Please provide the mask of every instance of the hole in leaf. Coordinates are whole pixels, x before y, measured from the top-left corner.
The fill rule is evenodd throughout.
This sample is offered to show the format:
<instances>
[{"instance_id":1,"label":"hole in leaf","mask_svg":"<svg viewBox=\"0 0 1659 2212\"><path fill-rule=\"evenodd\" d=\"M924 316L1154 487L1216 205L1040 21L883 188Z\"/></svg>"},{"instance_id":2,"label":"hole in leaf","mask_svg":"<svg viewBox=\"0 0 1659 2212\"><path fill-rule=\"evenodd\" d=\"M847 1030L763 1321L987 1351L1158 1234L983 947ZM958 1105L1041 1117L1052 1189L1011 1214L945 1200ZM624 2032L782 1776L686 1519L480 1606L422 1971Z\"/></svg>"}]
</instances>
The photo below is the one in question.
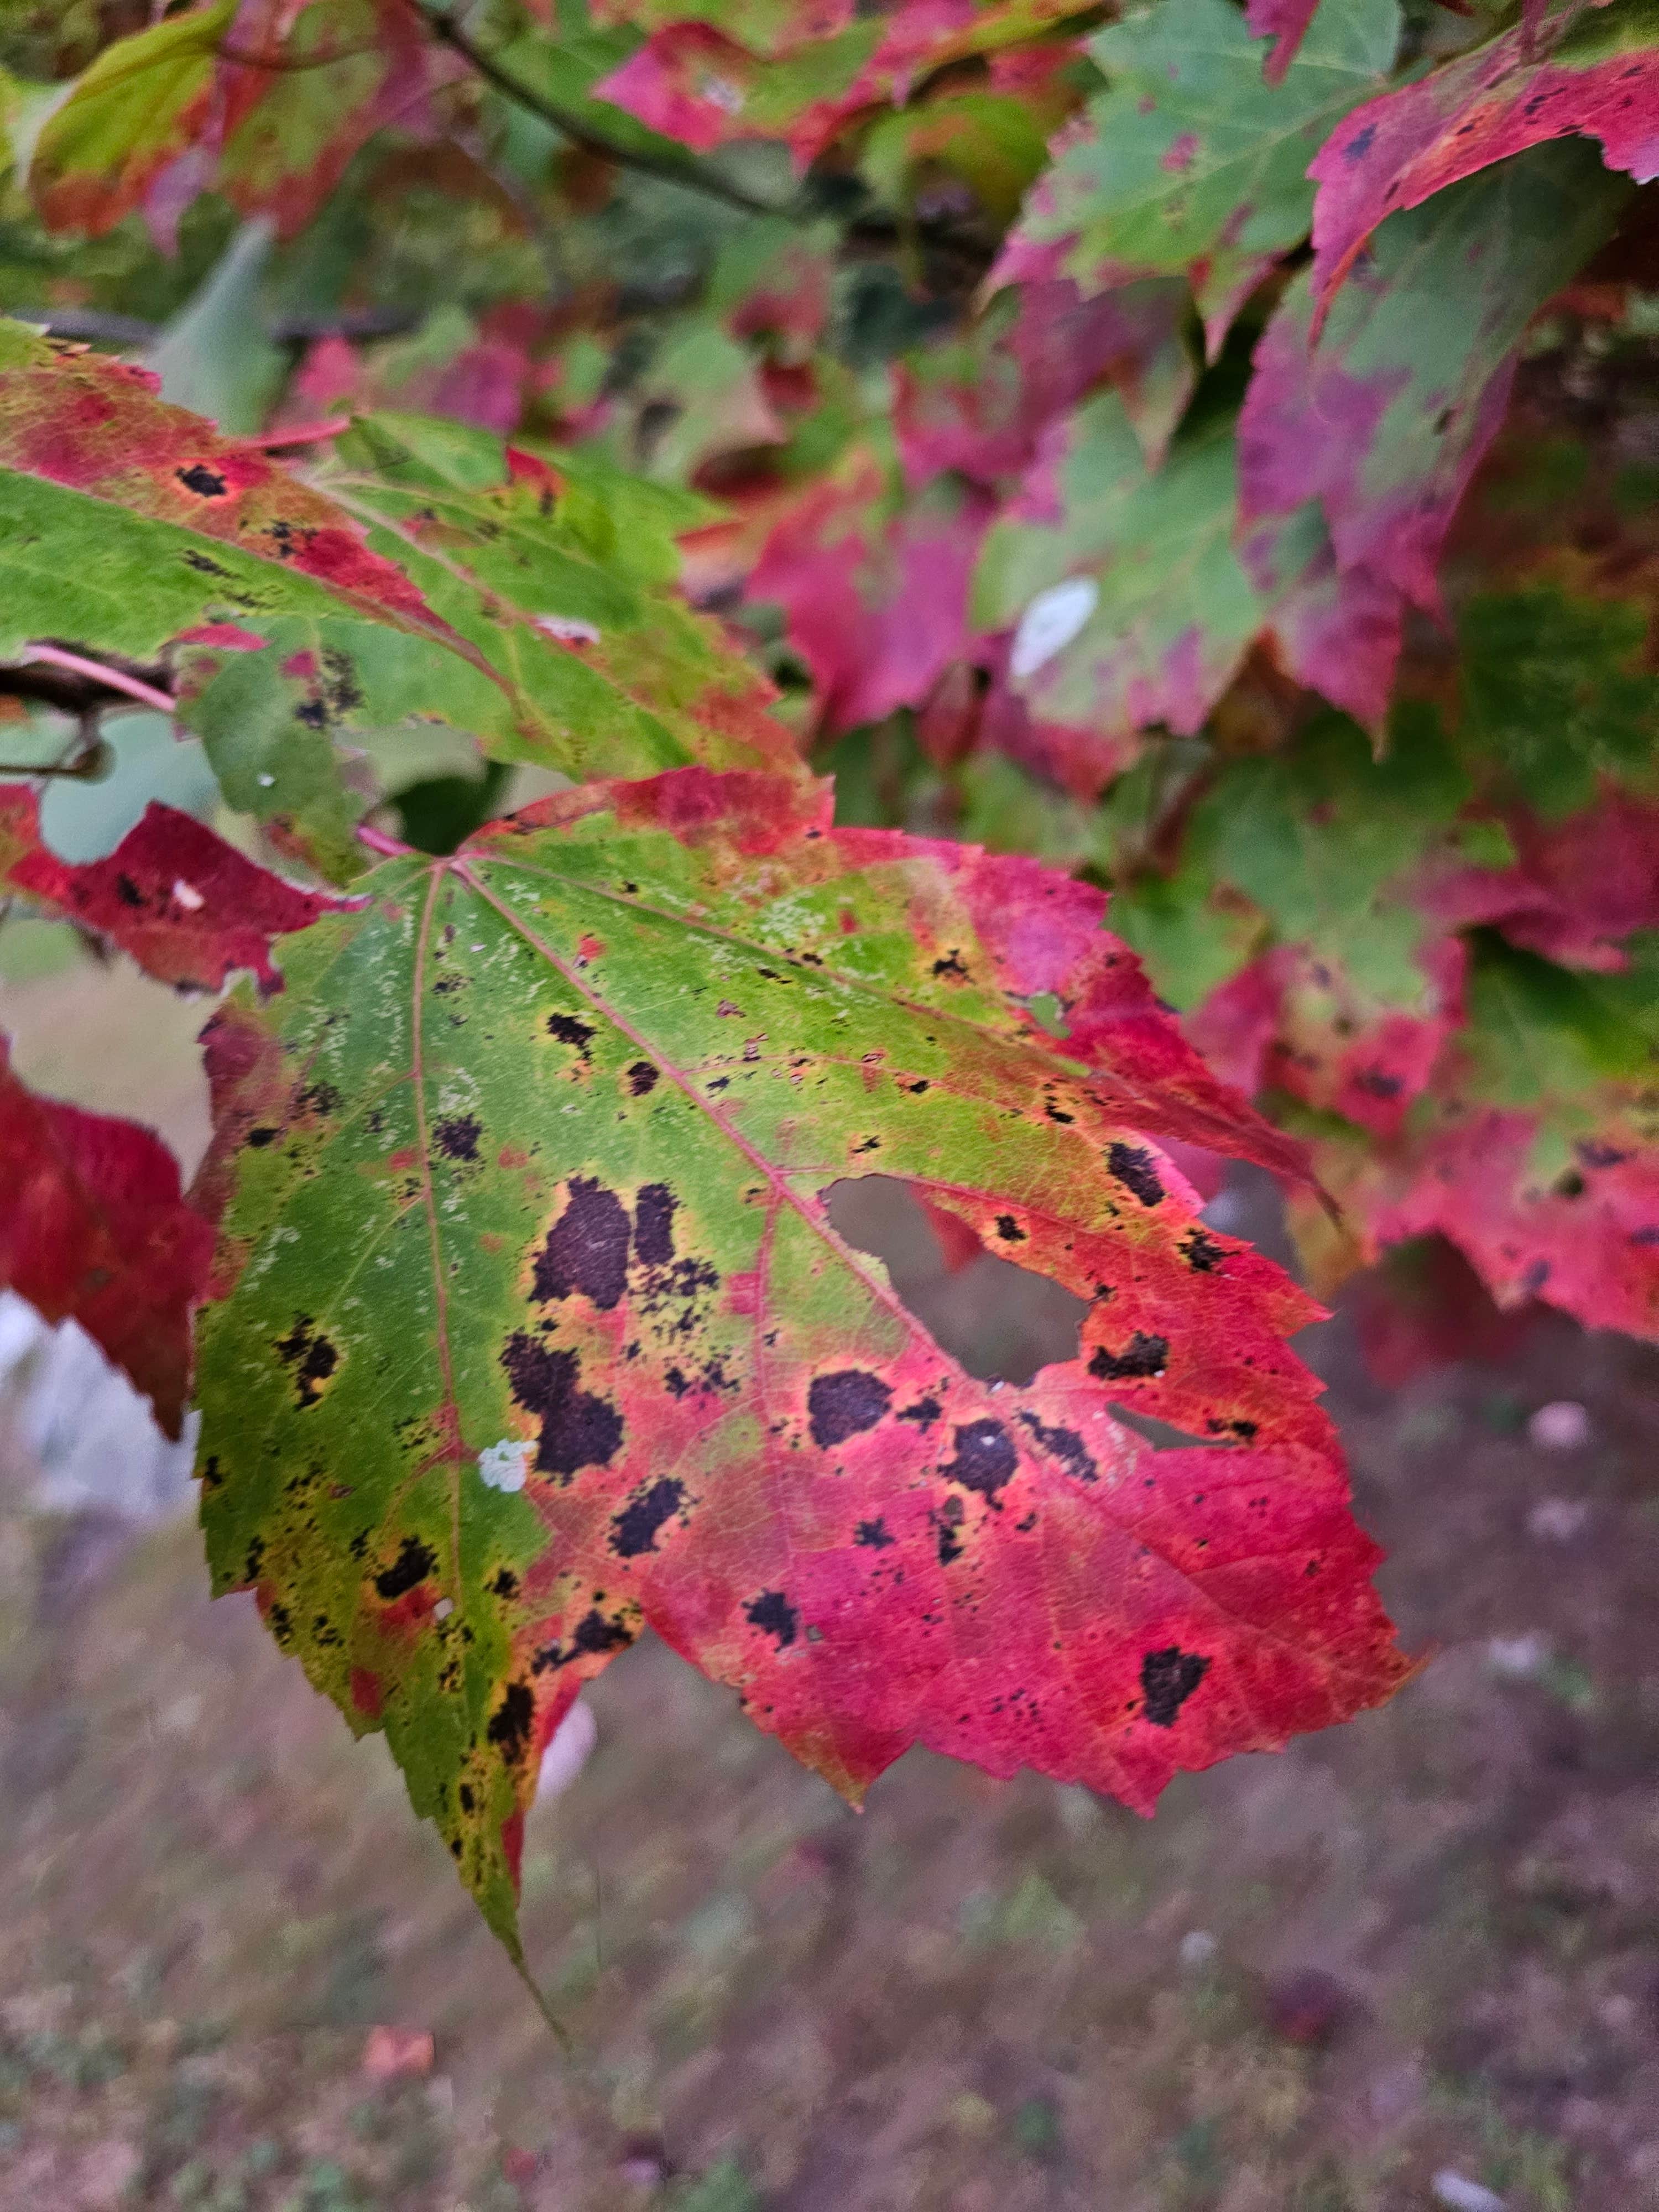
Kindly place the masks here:
<instances>
[{"instance_id":1,"label":"hole in leaf","mask_svg":"<svg viewBox=\"0 0 1659 2212\"><path fill-rule=\"evenodd\" d=\"M971 1233L963 1225L961 1243L953 1237L949 1252L912 1187L896 1178L880 1176L837 1181L823 1193L832 1225L848 1243L883 1261L897 1296L945 1352L976 1377L1026 1385L1043 1366L1077 1358L1086 1302L1050 1279L983 1249L971 1249Z\"/></svg>"}]
</instances>

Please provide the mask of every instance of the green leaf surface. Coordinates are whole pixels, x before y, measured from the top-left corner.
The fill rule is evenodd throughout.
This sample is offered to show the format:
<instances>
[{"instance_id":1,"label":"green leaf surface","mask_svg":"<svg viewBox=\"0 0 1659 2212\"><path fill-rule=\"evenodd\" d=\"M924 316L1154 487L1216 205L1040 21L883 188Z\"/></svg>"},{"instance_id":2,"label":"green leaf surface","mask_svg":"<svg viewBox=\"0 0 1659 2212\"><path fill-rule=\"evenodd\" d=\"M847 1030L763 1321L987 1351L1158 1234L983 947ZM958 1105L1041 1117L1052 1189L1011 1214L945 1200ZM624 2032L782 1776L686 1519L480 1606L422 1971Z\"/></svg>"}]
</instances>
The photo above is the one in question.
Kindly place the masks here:
<instances>
[{"instance_id":1,"label":"green leaf surface","mask_svg":"<svg viewBox=\"0 0 1659 2212\"><path fill-rule=\"evenodd\" d=\"M1144 276L1189 270L1213 353L1238 305L1273 261L1307 236L1314 201L1306 167L1336 121L1379 89L1392 65L1400 28L1396 0L1323 0L1296 57L1278 84L1263 81L1264 41L1250 37L1243 12L1224 0L1165 0L1097 33L1087 49L1110 84L1057 144L1053 165L1030 198L1006 251L1012 260L1035 246L1064 245L1063 270L1095 289Z\"/></svg>"}]
</instances>

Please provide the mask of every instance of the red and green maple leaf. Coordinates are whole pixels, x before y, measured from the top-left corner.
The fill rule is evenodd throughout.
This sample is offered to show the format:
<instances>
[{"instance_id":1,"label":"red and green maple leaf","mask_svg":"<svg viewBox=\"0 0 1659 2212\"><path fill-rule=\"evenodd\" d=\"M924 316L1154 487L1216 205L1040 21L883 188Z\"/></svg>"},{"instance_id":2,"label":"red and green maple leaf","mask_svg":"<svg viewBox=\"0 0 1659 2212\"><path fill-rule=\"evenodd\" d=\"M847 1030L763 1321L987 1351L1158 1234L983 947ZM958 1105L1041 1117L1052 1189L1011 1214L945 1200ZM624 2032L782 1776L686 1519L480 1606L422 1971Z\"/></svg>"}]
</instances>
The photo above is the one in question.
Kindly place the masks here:
<instances>
[{"instance_id":1,"label":"red and green maple leaf","mask_svg":"<svg viewBox=\"0 0 1659 2212\"><path fill-rule=\"evenodd\" d=\"M1458 181L1532 147L1572 134L1598 139L1607 166L1647 183L1659 172L1659 13L1649 0L1619 0L1620 4L1527 10L1528 19L1417 81L1358 107L1333 133L1308 172L1320 186L1314 213L1314 289L1323 305L1342 283L1375 229L1390 214L1416 206Z\"/></svg>"},{"instance_id":2,"label":"red and green maple leaf","mask_svg":"<svg viewBox=\"0 0 1659 2212\"><path fill-rule=\"evenodd\" d=\"M1300 1155L1203 1067L1103 920L1101 895L1026 860L831 825L826 794L793 781L690 771L574 792L492 827L447 860L392 860L368 879L368 904L290 940L281 998L234 1002L209 1032L218 1133L203 1198L224 1206L217 1287L199 1334L204 1510L216 1587L252 1587L272 1631L361 1729L380 1726L492 1924L514 1949L517 1843L542 1748L579 1687L649 1626L851 1796L915 1742L1008 1774L1027 1765L1149 1807L1170 1775L1379 1703L1407 1671L1367 1580L1376 1552L1351 1521L1334 1437L1285 1339L1315 1310L1271 1262L1206 1226L1159 1140L1240 1152L1294 1176ZM908 1181L943 1218L1085 1300L1078 1352L1020 1389L977 1382L943 1352L830 1221L823 1194L839 1179L877 1171ZM1114 1410L1167 1421L1191 1442L1154 1450Z\"/></svg>"}]
</instances>

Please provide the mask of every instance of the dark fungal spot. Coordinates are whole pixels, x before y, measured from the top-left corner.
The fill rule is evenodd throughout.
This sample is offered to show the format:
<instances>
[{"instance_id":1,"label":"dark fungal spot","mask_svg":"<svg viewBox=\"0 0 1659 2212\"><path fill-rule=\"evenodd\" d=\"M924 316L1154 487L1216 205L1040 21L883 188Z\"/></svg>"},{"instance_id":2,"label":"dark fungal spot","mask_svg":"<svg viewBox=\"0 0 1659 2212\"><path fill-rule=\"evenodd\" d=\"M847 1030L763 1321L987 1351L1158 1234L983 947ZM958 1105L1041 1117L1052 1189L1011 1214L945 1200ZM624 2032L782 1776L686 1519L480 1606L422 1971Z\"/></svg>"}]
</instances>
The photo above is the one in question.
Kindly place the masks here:
<instances>
[{"instance_id":1,"label":"dark fungal spot","mask_svg":"<svg viewBox=\"0 0 1659 2212\"><path fill-rule=\"evenodd\" d=\"M230 572L207 556L191 548L182 554L183 562L198 573L212 576L222 580L229 579Z\"/></svg>"},{"instance_id":2,"label":"dark fungal spot","mask_svg":"<svg viewBox=\"0 0 1659 2212\"><path fill-rule=\"evenodd\" d=\"M518 1404L541 1417L542 1425L535 1465L538 1472L569 1476L586 1466L608 1466L623 1441L623 1423L613 1404L576 1388L580 1365L574 1352L550 1349L523 1333L514 1333L503 1350L500 1359Z\"/></svg>"},{"instance_id":3,"label":"dark fungal spot","mask_svg":"<svg viewBox=\"0 0 1659 2212\"><path fill-rule=\"evenodd\" d=\"M1225 1249L1201 1228L1195 1228L1182 1242L1180 1249L1189 1267L1198 1272L1211 1272L1219 1267L1226 1255Z\"/></svg>"},{"instance_id":4,"label":"dark fungal spot","mask_svg":"<svg viewBox=\"0 0 1659 2212\"><path fill-rule=\"evenodd\" d=\"M250 1148L263 1149L274 1142L281 1133L276 1127L270 1126L258 1126L249 1130L246 1140Z\"/></svg>"},{"instance_id":5,"label":"dark fungal spot","mask_svg":"<svg viewBox=\"0 0 1659 2212\"><path fill-rule=\"evenodd\" d=\"M499 1747L508 1764L518 1764L525 1758L530 1744L534 1710L532 1692L527 1684L517 1681L507 1686L501 1704L487 1725L488 1740Z\"/></svg>"},{"instance_id":6,"label":"dark fungal spot","mask_svg":"<svg viewBox=\"0 0 1659 2212\"><path fill-rule=\"evenodd\" d=\"M793 1644L798 1632L799 1617L796 1610L781 1590L767 1590L757 1596L744 1609L746 1619L758 1629L775 1637L781 1650Z\"/></svg>"},{"instance_id":7,"label":"dark fungal spot","mask_svg":"<svg viewBox=\"0 0 1659 2212\"><path fill-rule=\"evenodd\" d=\"M120 902L131 908L139 908L144 904L143 894L131 877L122 873L118 875L115 886L117 896Z\"/></svg>"},{"instance_id":8,"label":"dark fungal spot","mask_svg":"<svg viewBox=\"0 0 1659 2212\"><path fill-rule=\"evenodd\" d=\"M908 1407L901 1410L895 1418L914 1423L925 1431L939 1419L942 1410L939 1401L932 1396L925 1396Z\"/></svg>"},{"instance_id":9,"label":"dark fungal spot","mask_svg":"<svg viewBox=\"0 0 1659 2212\"><path fill-rule=\"evenodd\" d=\"M860 1521L855 1529L854 1540L860 1546L877 1549L892 1547L896 1540L888 1529L884 1518L878 1517Z\"/></svg>"},{"instance_id":10,"label":"dark fungal spot","mask_svg":"<svg viewBox=\"0 0 1659 2212\"><path fill-rule=\"evenodd\" d=\"M626 1073L630 1094L637 1098L647 1096L653 1090L659 1079L659 1070L648 1061L641 1060L631 1065Z\"/></svg>"},{"instance_id":11,"label":"dark fungal spot","mask_svg":"<svg viewBox=\"0 0 1659 2212\"><path fill-rule=\"evenodd\" d=\"M641 1264L649 1267L665 1267L672 1262L675 1252L672 1222L678 1202L668 1185L659 1182L641 1187L635 1196L634 1248Z\"/></svg>"},{"instance_id":12,"label":"dark fungal spot","mask_svg":"<svg viewBox=\"0 0 1659 2212\"><path fill-rule=\"evenodd\" d=\"M221 498L226 495L228 486L226 478L202 461L175 471L176 478L187 489L202 498Z\"/></svg>"},{"instance_id":13,"label":"dark fungal spot","mask_svg":"<svg viewBox=\"0 0 1659 2212\"><path fill-rule=\"evenodd\" d=\"M1004 1213L997 1217L995 1225L998 1237L1005 1242L1017 1242L1026 1241L1026 1232L1022 1230L1011 1214Z\"/></svg>"},{"instance_id":14,"label":"dark fungal spot","mask_svg":"<svg viewBox=\"0 0 1659 2212\"><path fill-rule=\"evenodd\" d=\"M204 1490L212 1491L221 1486L223 1480L219 1461L216 1455L208 1455L199 1472L199 1479Z\"/></svg>"},{"instance_id":15,"label":"dark fungal spot","mask_svg":"<svg viewBox=\"0 0 1659 2212\"><path fill-rule=\"evenodd\" d=\"M479 1158L477 1146L483 1126L475 1115L464 1115L447 1117L435 1123L433 1132L434 1143L446 1158L464 1162L475 1162Z\"/></svg>"},{"instance_id":16,"label":"dark fungal spot","mask_svg":"<svg viewBox=\"0 0 1659 2212\"><path fill-rule=\"evenodd\" d=\"M1018 1453L1004 1426L994 1419L984 1419L959 1426L954 1432L956 1457L940 1469L942 1478L977 1492L994 1504L1000 1491L1018 1468Z\"/></svg>"},{"instance_id":17,"label":"dark fungal spot","mask_svg":"<svg viewBox=\"0 0 1659 2212\"><path fill-rule=\"evenodd\" d=\"M547 1017L546 1026L549 1034L560 1042L576 1049L585 1060L589 1057L588 1048L595 1033L592 1026L571 1015L556 1013Z\"/></svg>"},{"instance_id":18,"label":"dark fungal spot","mask_svg":"<svg viewBox=\"0 0 1659 2212\"><path fill-rule=\"evenodd\" d=\"M937 1556L940 1565L947 1565L961 1555L963 1548L960 1530L964 1516L961 1499L954 1498L947 1500L933 1517L937 1533Z\"/></svg>"},{"instance_id":19,"label":"dark fungal spot","mask_svg":"<svg viewBox=\"0 0 1659 2212\"><path fill-rule=\"evenodd\" d=\"M572 1177L565 1212L553 1227L535 1267L533 1292L538 1301L562 1298L580 1291L603 1311L616 1307L625 1290L630 1231L627 1213L614 1193L588 1178Z\"/></svg>"},{"instance_id":20,"label":"dark fungal spot","mask_svg":"<svg viewBox=\"0 0 1659 2212\"><path fill-rule=\"evenodd\" d=\"M621 1558L635 1557L655 1549L657 1535L666 1522L679 1510L684 1498L684 1486L676 1478L665 1477L658 1480L613 1517L611 1548Z\"/></svg>"},{"instance_id":21,"label":"dark fungal spot","mask_svg":"<svg viewBox=\"0 0 1659 2212\"><path fill-rule=\"evenodd\" d=\"M1145 1717L1152 1725L1167 1729L1173 1726L1183 1703L1197 1688L1212 1663L1208 1657L1184 1652L1176 1644L1145 1655L1140 1671Z\"/></svg>"},{"instance_id":22,"label":"dark fungal spot","mask_svg":"<svg viewBox=\"0 0 1659 2212\"><path fill-rule=\"evenodd\" d=\"M470 1814L475 1808L475 1795L470 1784L464 1782L458 1786L458 1801L463 1812Z\"/></svg>"},{"instance_id":23,"label":"dark fungal spot","mask_svg":"<svg viewBox=\"0 0 1659 2212\"><path fill-rule=\"evenodd\" d=\"M890 1388L878 1376L865 1370L848 1370L815 1377L808 1391L809 1426L814 1443L823 1449L830 1448L875 1426L888 1411L892 1397Z\"/></svg>"},{"instance_id":24,"label":"dark fungal spot","mask_svg":"<svg viewBox=\"0 0 1659 2212\"><path fill-rule=\"evenodd\" d=\"M489 1588L493 1594L504 1600L509 1600L517 1594L520 1586L518 1576L509 1568L502 1567L489 1583Z\"/></svg>"},{"instance_id":25,"label":"dark fungal spot","mask_svg":"<svg viewBox=\"0 0 1659 2212\"><path fill-rule=\"evenodd\" d=\"M1093 1482L1098 1476L1098 1466L1077 1431L1060 1425L1047 1425L1030 1412L1022 1412L1018 1417L1042 1448L1056 1459L1078 1480Z\"/></svg>"},{"instance_id":26,"label":"dark fungal spot","mask_svg":"<svg viewBox=\"0 0 1659 2212\"><path fill-rule=\"evenodd\" d=\"M591 1609L578 1624L571 1638L572 1656L578 1654L599 1654L626 1648L634 1641L633 1632L621 1620L608 1620L595 1607Z\"/></svg>"},{"instance_id":27,"label":"dark fungal spot","mask_svg":"<svg viewBox=\"0 0 1659 2212\"><path fill-rule=\"evenodd\" d=\"M279 1602L273 1602L270 1607L265 1616L267 1625L274 1638L280 1646L285 1647L291 1639L292 1629L291 1617L287 1607Z\"/></svg>"},{"instance_id":28,"label":"dark fungal spot","mask_svg":"<svg viewBox=\"0 0 1659 2212\"><path fill-rule=\"evenodd\" d=\"M293 1370L297 1404L303 1409L316 1404L322 1395L322 1388L338 1366L338 1352L328 1339L314 1332L314 1324L310 1316L298 1316L289 1336L277 1341L276 1348L281 1360Z\"/></svg>"},{"instance_id":29,"label":"dark fungal spot","mask_svg":"<svg viewBox=\"0 0 1659 2212\"><path fill-rule=\"evenodd\" d=\"M1153 1207L1163 1200L1165 1191L1157 1174L1152 1156L1147 1150L1115 1141L1108 1148L1107 1163L1109 1172L1144 1205Z\"/></svg>"},{"instance_id":30,"label":"dark fungal spot","mask_svg":"<svg viewBox=\"0 0 1659 2212\"><path fill-rule=\"evenodd\" d=\"M418 1536L405 1536L396 1560L375 1577L375 1588L381 1598L389 1601L403 1596L423 1582L438 1564L434 1553Z\"/></svg>"},{"instance_id":31,"label":"dark fungal spot","mask_svg":"<svg viewBox=\"0 0 1659 2212\"><path fill-rule=\"evenodd\" d=\"M969 971L957 948L952 948L947 955L933 962L932 973L934 978L967 981L969 977Z\"/></svg>"},{"instance_id":32,"label":"dark fungal spot","mask_svg":"<svg viewBox=\"0 0 1659 2212\"><path fill-rule=\"evenodd\" d=\"M262 1567L265 1547L264 1539L256 1535L250 1540L245 1558L243 1577L245 1583L251 1584L257 1582Z\"/></svg>"},{"instance_id":33,"label":"dark fungal spot","mask_svg":"<svg viewBox=\"0 0 1659 2212\"><path fill-rule=\"evenodd\" d=\"M1089 1372L1099 1380L1118 1380L1154 1377L1164 1372L1170 1347L1165 1338L1136 1330L1121 1352L1113 1353L1103 1346L1097 1347L1090 1360Z\"/></svg>"},{"instance_id":34,"label":"dark fungal spot","mask_svg":"<svg viewBox=\"0 0 1659 2212\"><path fill-rule=\"evenodd\" d=\"M341 1093L336 1086L325 1081L319 1080L306 1086L298 1095L297 1103L302 1109L321 1116L331 1115L338 1111L342 1103Z\"/></svg>"}]
</instances>

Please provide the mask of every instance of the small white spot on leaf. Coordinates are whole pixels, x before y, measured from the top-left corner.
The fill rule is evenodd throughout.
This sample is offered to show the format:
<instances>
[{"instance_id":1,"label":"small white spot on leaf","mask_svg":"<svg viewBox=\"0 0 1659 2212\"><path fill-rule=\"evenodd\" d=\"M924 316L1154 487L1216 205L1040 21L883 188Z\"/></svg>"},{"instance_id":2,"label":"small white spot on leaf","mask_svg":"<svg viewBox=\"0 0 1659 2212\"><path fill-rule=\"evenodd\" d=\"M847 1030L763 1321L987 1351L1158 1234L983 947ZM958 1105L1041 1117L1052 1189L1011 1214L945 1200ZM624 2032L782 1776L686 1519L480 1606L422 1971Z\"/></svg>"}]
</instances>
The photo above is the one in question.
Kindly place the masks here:
<instances>
[{"instance_id":1,"label":"small white spot on leaf","mask_svg":"<svg viewBox=\"0 0 1659 2212\"><path fill-rule=\"evenodd\" d=\"M1091 578L1075 576L1038 593L1027 605L1017 628L1009 663L1011 674L1018 680L1033 675L1075 639L1097 608L1099 596L1097 584Z\"/></svg>"},{"instance_id":2,"label":"small white spot on leaf","mask_svg":"<svg viewBox=\"0 0 1659 2212\"><path fill-rule=\"evenodd\" d=\"M485 1448L478 1455L477 1468L480 1478L487 1486L503 1492L516 1492L523 1489L534 1446L528 1441L507 1438Z\"/></svg>"},{"instance_id":3,"label":"small white spot on leaf","mask_svg":"<svg viewBox=\"0 0 1659 2212\"><path fill-rule=\"evenodd\" d=\"M565 617L544 612L533 617L535 626L547 635L562 642L571 644L595 644L600 641L600 632L593 624L580 618Z\"/></svg>"}]
</instances>

